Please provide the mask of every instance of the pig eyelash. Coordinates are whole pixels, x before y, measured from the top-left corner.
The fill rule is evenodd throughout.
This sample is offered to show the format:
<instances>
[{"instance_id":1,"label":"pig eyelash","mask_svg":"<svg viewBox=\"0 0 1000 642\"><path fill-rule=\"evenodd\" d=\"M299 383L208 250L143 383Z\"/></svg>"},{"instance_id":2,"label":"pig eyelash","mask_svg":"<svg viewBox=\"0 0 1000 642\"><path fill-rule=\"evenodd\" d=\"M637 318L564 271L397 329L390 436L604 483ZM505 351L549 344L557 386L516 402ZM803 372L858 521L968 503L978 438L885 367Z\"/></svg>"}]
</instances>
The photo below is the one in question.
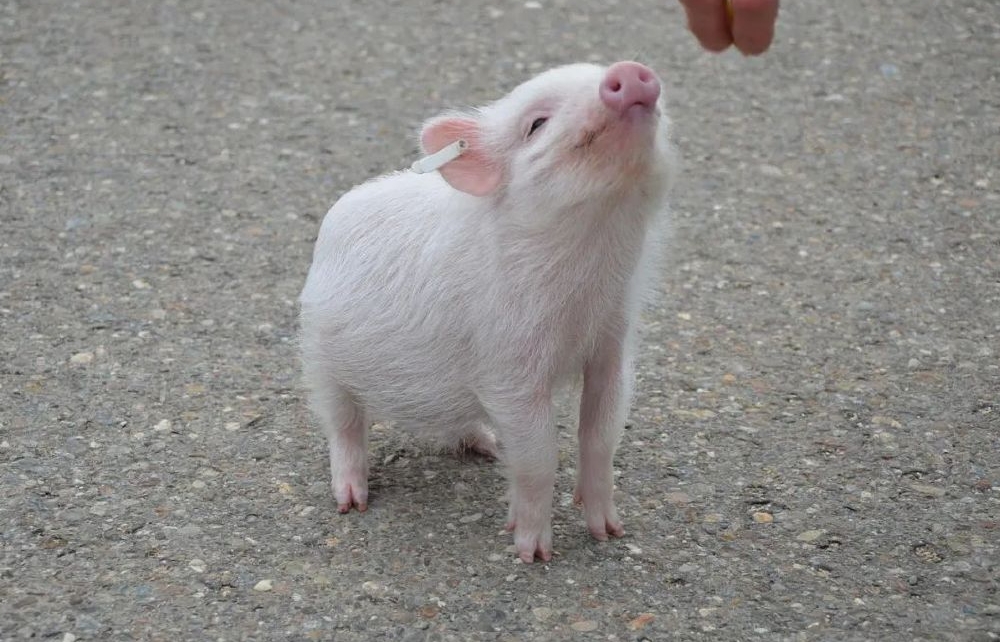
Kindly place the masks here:
<instances>
[{"instance_id":1,"label":"pig eyelash","mask_svg":"<svg viewBox=\"0 0 1000 642\"><path fill-rule=\"evenodd\" d=\"M526 135L526 138L530 138L533 134L547 122L548 118L546 117L539 117L534 119Z\"/></svg>"}]
</instances>

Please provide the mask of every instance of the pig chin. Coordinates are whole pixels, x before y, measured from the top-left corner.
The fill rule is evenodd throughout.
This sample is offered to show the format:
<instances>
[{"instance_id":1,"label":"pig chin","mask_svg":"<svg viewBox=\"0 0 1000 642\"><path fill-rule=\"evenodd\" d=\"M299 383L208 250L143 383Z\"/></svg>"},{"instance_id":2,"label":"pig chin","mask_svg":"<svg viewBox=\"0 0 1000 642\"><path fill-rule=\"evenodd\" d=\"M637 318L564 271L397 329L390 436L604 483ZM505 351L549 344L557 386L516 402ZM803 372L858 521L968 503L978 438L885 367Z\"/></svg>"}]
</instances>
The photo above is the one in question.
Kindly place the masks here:
<instances>
[{"instance_id":1,"label":"pig chin","mask_svg":"<svg viewBox=\"0 0 1000 642\"><path fill-rule=\"evenodd\" d=\"M594 119L593 123L581 131L573 148L573 153L584 159L594 170L595 178L610 178L609 174L619 174L631 179L636 178L647 170L654 154L655 140L658 130L659 110L635 104L621 115L604 112Z\"/></svg>"},{"instance_id":2,"label":"pig chin","mask_svg":"<svg viewBox=\"0 0 1000 642\"><path fill-rule=\"evenodd\" d=\"M600 110L589 119L589 123L581 131L575 142L574 149L595 154L626 154L638 152L652 148L653 142L660 116L659 108L637 104L630 107L622 114L616 114L604 109Z\"/></svg>"}]
</instances>

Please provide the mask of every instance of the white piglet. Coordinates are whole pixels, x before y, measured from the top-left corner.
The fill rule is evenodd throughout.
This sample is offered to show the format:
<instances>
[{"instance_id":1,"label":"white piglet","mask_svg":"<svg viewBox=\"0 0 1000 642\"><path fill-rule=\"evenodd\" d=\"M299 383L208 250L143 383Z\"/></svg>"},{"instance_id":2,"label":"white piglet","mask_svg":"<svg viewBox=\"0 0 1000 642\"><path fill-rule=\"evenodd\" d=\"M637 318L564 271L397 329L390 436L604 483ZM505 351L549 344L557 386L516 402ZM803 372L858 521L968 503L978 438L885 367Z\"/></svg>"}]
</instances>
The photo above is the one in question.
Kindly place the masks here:
<instances>
[{"instance_id":1,"label":"white piglet","mask_svg":"<svg viewBox=\"0 0 1000 642\"><path fill-rule=\"evenodd\" d=\"M656 74L637 62L620 62L607 67L581 63L552 69L518 86L507 96L474 112L445 114L425 124L420 139L432 169L441 156L454 157L434 172L402 171L371 180L349 191L326 213L301 299L302 358L310 405L329 440L332 487L340 512L368 508L367 430L373 420L426 430L440 442L499 456L508 468L510 487L509 527L523 562L552 556L551 514L557 463L557 440L553 417L553 391L583 373L579 426L579 466L575 493L591 534L601 541L624 532L613 502L612 459L625 423L633 379L632 355L644 278L652 266L667 215L666 190L671 170L668 123Z\"/></svg>"}]
</instances>

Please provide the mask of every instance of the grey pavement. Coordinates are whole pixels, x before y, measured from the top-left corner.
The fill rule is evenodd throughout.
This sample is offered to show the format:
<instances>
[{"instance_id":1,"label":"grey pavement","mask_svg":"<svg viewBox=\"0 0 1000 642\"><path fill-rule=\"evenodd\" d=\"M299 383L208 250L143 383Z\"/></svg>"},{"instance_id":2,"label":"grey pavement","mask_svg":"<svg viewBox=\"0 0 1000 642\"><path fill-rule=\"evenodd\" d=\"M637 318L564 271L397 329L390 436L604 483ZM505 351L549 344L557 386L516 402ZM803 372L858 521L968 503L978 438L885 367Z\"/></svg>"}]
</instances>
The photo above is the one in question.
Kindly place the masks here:
<instances>
[{"instance_id":1,"label":"grey pavement","mask_svg":"<svg viewBox=\"0 0 1000 642\"><path fill-rule=\"evenodd\" d=\"M73 640L996 640L1000 634L1000 9L994 0L785 1L774 48L761 58L705 54L687 32L676 1L430 2L0 0L0 639ZM603 544L591 540L571 499L575 446L572 399L561 402L561 460L555 517L556 559L531 566L516 563L504 532L503 473L492 463L443 455L390 428L373 430L371 510L338 516L329 489L325 445L304 409L295 348L296 304L321 216L349 186L414 160L416 127L439 110L493 100L538 70L568 61L639 58L663 77L684 169L673 199L676 225L655 301L645 315L636 399L615 468L627 537Z\"/></svg>"}]
</instances>

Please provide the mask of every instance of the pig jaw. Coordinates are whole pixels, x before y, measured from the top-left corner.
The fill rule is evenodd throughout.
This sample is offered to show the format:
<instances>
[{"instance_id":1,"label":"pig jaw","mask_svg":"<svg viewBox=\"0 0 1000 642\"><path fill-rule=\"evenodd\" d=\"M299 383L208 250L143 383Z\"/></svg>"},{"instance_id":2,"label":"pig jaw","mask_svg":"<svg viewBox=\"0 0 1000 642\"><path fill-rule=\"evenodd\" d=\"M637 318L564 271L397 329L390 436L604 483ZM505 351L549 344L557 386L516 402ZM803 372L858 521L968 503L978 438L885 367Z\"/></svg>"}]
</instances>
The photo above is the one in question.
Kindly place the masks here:
<instances>
[{"instance_id":1,"label":"pig jaw","mask_svg":"<svg viewBox=\"0 0 1000 642\"><path fill-rule=\"evenodd\" d=\"M514 159L504 194L523 207L561 217L569 215L579 220L589 210L599 213L617 212L637 201L662 201L673 172L673 154L668 135L668 121L658 104L652 107L633 106L623 114L613 113L601 105L593 103L582 109L577 117L581 124L558 139L545 152L523 159ZM657 205L646 205L645 209L656 209Z\"/></svg>"}]
</instances>

